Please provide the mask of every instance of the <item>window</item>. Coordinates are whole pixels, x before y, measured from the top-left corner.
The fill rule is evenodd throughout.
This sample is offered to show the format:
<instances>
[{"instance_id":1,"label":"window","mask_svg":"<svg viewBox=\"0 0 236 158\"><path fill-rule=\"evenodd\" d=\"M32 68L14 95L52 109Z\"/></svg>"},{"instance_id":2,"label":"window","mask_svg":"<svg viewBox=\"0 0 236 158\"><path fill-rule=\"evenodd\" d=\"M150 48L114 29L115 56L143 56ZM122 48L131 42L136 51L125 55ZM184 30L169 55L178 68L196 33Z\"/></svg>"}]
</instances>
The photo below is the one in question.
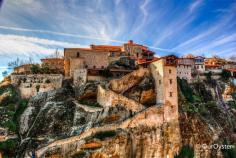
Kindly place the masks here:
<instances>
[{"instance_id":1,"label":"window","mask_svg":"<svg viewBox=\"0 0 236 158\"><path fill-rule=\"evenodd\" d=\"M115 55L114 51L113 53L112 51L110 55L112 56L110 57L112 57L116 56Z\"/></svg>"},{"instance_id":2,"label":"window","mask_svg":"<svg viewBox=\"0 0 236 158\"><path fill-rule=\"evenodd\" d=\"M161 84L161 80L159 80L159 86Z\"/></svg>"},{"instance_id":3,"label":"window","mask_svg":"<svg viewBox=\"0 0 236 158\"><path fill-rule=\"evenodd\" d=\"M85 65L85 68L88 68L88 65Z\"/></svg>"},{"instance_id":4,"label":"window","mask_svg":"<svg viewBox=\"0 0 236 158\"><path fill-rule=\"evenodd\" d=\"M172 84L172 79L168 80L170 81L170 84Z\"/></svg>"},{"instance_id":5,"label":"window","mask_svg":"<svg viewBox=\"0 0 236 158\"><path fill-rule=\"evenodd\" d=\"M139 53L136 53L137 59L139 57Z\"/></svg>"},{"instance_id":6,"label":"window","mask_svg":"<svg viewBox=\"0 0 236 158\"><path fill-rule=\"evenodd\" d=\"M94 70L96 67L97 66L93 66Z\"/></svg>"},{"instance_id":7,"label":"window","mask_svg":"<svg viewBox=\"0 0 236 158\"><path fill-rule=\"evenodd\" d=\"M104 66L101 66L102 69L104 69Z\"/></svg>"},{"instance_id":8,"label":"window","mask_svg":"<svg viewBox=\"0 0 236 158\"><path fill-rule=\"evenodd\" d=\"M169 74L171 74L171 69L169 69Z\"/></svg>"},{"instance_id":9,"label":"window","mask_svg":"<svg viewBox=\"0 0 236 158\"><path fill-rule=\"evenodd\" d=\"M169 95L171 98L173 96L173 92L170 92Z\"/></svg>"},{"instance_id":10,"label":"window","mask_svg":"<svg viewBox=\"0 0 236 158\"><path fill-rule=\"evenodd\" d=\"M80 52L77 52L77 57L80 57Z\"/></svg>"}]
</instances>

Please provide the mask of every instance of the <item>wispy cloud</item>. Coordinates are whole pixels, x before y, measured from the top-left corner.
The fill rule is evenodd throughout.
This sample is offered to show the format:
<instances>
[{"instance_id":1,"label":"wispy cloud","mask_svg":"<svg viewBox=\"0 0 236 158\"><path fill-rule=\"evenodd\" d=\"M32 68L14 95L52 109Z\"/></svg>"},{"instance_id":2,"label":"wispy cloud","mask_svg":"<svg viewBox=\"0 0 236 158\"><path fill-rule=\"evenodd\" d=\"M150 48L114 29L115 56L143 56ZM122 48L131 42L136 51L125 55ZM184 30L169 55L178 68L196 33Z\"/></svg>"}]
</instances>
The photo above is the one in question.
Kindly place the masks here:
<instances>
[{"instance_id":1,"label":"wispy cloud","mask_svg":"<svg viewBox=\"0 0 236 158\"><path fill-rule=\"evenodd\" d=\"M15 27L1 26L0 24L0 29L12 30L17 31L30 32L43 33L56 35L65 36L72 37L81 38L95 40L107 41L111 42L124 43L124 41L114 40L105 38L97 37L88 36L84 35L74 34L66 33L51 31L43 30L35 29L31 29L21 28ZM104 30L101 30L101 34L105 35L104 34Z\"/></svg>"},{"instance_id":2,"label":"wispy cloud","mask_svg":"<svg viewBox=\"0 0 236 158\"><path fill-rule=\"evenodd\" d=\"M112 44L119 45L132 38L136 42L149 46L159 54L176 53L180 55L191 52L200 53L217 54L221 54L225 53L232 54L236 49L233 45L234 39L235 28L236 8L235 2L231 1L225 1L223 5L221 1L205 1L201 0L185 1L145 0L141 1L131 0L127 1L123 0L116 0L112 1L104 0L76 1L78 0L65 1L45 0L10 0L3 3L0 14L0 34L3 39L5 35L10 47L19 47L17 48L11 48L7 51L6 43L2 38L0 54L10 56L10 52L14 52L14 54L33 55L47 54L54 51L55 47L61 47L65 46L72 47L78 43L82 45L88 45L92 43L99 44ZM20 36L14 38L11 36Z\"/></svg>"},{"instance_id":3,"label":"wispy cloud","mask_svg":"<svg viewBox=\"0 0 236 158\"><path fill-rule=\"evenodd\" d=\"M62 51L62 48L67 47L87 47L82 45L73 43L64 42L39 38L16 35L1 35L0 33L0 55L1 59L13 60L13 58L17 58L18 57L24 59L29 58L27 57L32 57L37 61L41 58L50 55L54 53L57 48Z\"/></svg>"},{"instance_id":4,"label":"wispy cloud","mask_svg":"<svg viewBox=\"0 0 236 158\"><path fill-rule=\"evenodd\" d=\"M199 6L201 6L203 1L201 0L194 0L194 2L189 6L189 10L191 13L195 11Z\"/></svg>"}]
</instances>

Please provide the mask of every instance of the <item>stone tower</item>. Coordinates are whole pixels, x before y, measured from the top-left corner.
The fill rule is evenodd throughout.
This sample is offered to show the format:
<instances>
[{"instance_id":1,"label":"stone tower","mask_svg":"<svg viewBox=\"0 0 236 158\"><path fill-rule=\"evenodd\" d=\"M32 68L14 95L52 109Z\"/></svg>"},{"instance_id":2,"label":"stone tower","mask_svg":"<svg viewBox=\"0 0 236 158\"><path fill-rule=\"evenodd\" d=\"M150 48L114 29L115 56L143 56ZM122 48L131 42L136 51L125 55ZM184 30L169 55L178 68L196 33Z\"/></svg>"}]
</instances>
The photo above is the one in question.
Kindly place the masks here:
<instances>
[{"instance_id":1,"label":"stone tower","mask_svg":"<svg viewBox=\"0 0 236 158\"><path fill-rule=\"evenodd\" d=\"M176 59L178 59L174 56L166 56L168 57L164 57L157 61L152 63L150 66L152 74L155 80L156 94L156 101L157 105L162 106L163 106L164 114L164 121L167 122L173 121L177 119L178 119L178 99L177 86Z\"/></svg>"}]
</instances>

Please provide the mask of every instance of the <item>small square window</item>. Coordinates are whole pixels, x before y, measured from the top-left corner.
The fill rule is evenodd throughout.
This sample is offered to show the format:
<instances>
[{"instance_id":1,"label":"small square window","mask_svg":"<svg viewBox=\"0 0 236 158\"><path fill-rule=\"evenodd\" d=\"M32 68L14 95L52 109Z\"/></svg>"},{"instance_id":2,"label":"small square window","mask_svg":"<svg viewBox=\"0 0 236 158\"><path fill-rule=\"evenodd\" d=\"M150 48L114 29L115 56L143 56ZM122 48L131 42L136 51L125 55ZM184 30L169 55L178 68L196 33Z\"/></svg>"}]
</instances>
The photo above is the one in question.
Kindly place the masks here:
<instances>
[{"instance_id":1,"label":"small square window","mask_svg":"<svg viewBox=\"0 0 236 158\"><path fill-rule=\"evenodd\" d=\"M168 80L170 81L170 84L172 84L172 79Z\"/></svg>"},{"instance_id":2,"label":"small square window","mask_svg":"<svg viewBox=\"0 0 236 158\"><path fill-rule=\"evenodd\" d=\"M173 92L172 92L169 93L171 98L173 96Z\"/></svg>"}]
</instances>

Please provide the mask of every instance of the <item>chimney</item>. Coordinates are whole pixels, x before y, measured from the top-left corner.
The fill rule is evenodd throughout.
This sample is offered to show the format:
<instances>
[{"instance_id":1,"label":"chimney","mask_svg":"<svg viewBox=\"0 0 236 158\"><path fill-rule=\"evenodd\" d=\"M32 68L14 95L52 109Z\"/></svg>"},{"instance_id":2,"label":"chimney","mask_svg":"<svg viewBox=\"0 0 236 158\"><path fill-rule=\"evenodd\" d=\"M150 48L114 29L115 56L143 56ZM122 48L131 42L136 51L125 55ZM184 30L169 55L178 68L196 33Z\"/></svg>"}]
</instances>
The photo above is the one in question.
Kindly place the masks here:
<instances>
[{"instance_id":1,"label":"chimney","mask_svg":"<svg viewBox=\"0 0 236 158\"><path fill-rule=\"evenodd\" d=\"M128 43L129 44L133 44L133 40L129 40Z\"/></svg>"},{"instance_id":2,"label":"chimney","mask_svg":"<svg viewBox=\"0 0 236 158\"><path fill-rule=\"evenodd\" d=\"M90 47L92 50L94 48L94 44L91 44Z\"/></svg>"}]
</instances>

